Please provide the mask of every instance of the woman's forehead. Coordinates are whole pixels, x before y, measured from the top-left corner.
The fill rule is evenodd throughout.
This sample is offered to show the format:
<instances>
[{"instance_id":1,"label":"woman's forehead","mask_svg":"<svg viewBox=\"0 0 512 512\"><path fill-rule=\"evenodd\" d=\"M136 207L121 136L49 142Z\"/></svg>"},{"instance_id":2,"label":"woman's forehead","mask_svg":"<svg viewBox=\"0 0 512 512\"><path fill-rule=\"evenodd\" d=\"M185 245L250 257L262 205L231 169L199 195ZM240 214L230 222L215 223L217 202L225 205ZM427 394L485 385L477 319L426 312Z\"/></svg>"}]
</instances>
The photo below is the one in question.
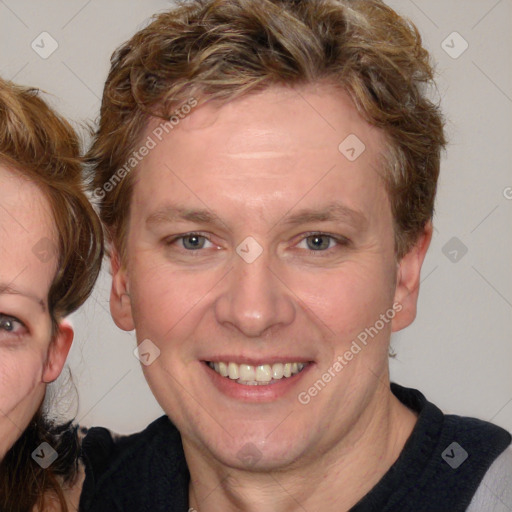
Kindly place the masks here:
<instances>
[{"instance_id":1,"label":"woman's forehead","mask_svg":"<svg viewBox=\"0 0 512 512\"><path fill-rule=\"evenodd\" d=\"M46 298L50 284L56 271L57 261L57 237L56 228L50 204L42 191L35 183L18 173L12 171L4 166L0 166L0 230L2 242L0 246L0 282L30 290L31 294L39 299Z\"/></svg>"}]
</instances>

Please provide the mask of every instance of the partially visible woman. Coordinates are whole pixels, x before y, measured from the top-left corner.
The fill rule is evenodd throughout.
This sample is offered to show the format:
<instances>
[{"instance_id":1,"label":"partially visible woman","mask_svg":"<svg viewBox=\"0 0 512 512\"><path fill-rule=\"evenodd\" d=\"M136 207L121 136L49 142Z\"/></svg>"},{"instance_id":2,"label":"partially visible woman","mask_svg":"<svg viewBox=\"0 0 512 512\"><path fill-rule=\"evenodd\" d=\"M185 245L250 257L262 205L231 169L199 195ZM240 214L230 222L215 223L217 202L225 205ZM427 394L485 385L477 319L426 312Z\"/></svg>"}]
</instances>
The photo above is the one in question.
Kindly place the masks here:
<instances>
[{"instance_id":1,"label":"partially visible woman","mask_svg":"<svg viewBox=\"0 0 512 512\"><path fill-rule=\"evenodd\" d=\"M100 270L103 251L102 229L97 217L83 191L79 139L70 124L57 114L38 96L38 91L0 80L0 512L73 511L73 498L68 492L79 477L78 465L79 447L76 427L70 424L58 425L45 417L43 406L47 385L58 377L61 372L73 339L73 329L64 319L84 302L90 294Z\"/></svg>"}]
</instances>

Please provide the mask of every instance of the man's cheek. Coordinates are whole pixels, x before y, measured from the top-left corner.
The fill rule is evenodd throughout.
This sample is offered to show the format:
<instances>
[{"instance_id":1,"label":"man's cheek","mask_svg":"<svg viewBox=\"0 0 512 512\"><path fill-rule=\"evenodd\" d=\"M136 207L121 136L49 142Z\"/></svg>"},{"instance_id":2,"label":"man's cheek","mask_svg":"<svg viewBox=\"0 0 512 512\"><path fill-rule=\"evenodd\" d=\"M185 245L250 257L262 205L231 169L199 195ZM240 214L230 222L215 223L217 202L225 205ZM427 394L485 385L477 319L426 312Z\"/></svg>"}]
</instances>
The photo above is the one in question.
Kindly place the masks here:
<instances>
[{"instance_id":1,"label":"man's cheek","mask_svg":"<svg viewBox=\"0 0 512 512\"><path fill-rule=\"evenodd\" d=\"M208 297L212 297L220 292L220 286L214 286L216 282L214 272L202 272L172 271L160 268L160 271L145 272L134 283L131 299L135 317L142 318L147 317L153 321L171 323L177 319L189 314Z\"/></svg>"},{"instance_id":2,"label":"man's cheek","mask_svg":"<svg viewBox=\"0 0 512 512\"><path fill-rule=\"evenodd\" d=\"M316 276L311 276L311 279L303 280L301 286L302 290L296 294L302 302L328 326L338 326L343 323L346 327L355 323L370 312L368 307L373 301L377 285L367 280L359 279L356 273L345 272L341 275L328 275L321 279Z\"/></svg>"},{"instance_id":3,"label":"man's cheek","mask_svg":"<svg viewBox=\"0 0 512 512\"><path fill-rule=\"evenodd\" d=\"M159 288L147 289L143 294L140 289L132 299L132 311L138 342L149 339L157 345L161 351L167 351L170 339L180 339L197 324L195 317L199 307L197 301L180 292L179 288L172 285L162 287L160 282Z\"/></svg>"}]
</instances>

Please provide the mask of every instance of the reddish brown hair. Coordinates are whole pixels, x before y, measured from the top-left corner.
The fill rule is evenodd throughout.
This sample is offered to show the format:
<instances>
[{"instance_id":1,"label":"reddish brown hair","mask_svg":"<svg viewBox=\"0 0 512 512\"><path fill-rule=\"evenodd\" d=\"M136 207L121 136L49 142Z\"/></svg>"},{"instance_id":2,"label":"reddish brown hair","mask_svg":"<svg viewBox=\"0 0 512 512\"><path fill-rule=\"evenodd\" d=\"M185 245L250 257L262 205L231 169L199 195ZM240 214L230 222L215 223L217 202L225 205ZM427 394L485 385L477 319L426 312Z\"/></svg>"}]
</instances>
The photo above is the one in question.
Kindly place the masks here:
<instances>
[{"instance_id":1,"label":"reddish brown hair","mask_svg":"<svg viewBox=\"0 0 512 512\"><path fill-rule=\"evenodd\" d=\"M168 118L174 108L194 96L200 100L215 99L226 101L273 86L296 87L318 82L328 82L347 92L365 120L383 131L389 143L383 168L383 174L390 198L395 225L396 252L398 259L407 252L432 217L440 162L440 153L445 144L442 118L438 107L427 98L424 89L433 79L432 68L416 27L378 0L191 0L170 11L156 16L151 24L136 34L113 54L110 73L105 85L99 127L88 155L92 190L105 191L105 185L126 162L140 141L151 116ZM99 202L100 214L122 256L133 180L129 173L113 190L102 194Z\"/></svg>"},{"instance_id":2,"label":"reddish brown hair","mask_svg":"<svg viewBox=\"0 0 512 512\"><path fill-rule=\"evenodd\" d=\"M101 223L84 193L82 174L81 147L75 132L69 123L49 108L34 89L28 89L0 79L0 164L23 176L38 185L49 201L58 236L57 259L57 270L49 290L48 305L54 335L58 326L58 321L77 309L90 295L101 267L103 251L103 236ZM75 479L78 457L78 445L75 432L68 425L58 426L49 422L39 410L26 430L2 460L0 466L0 511L32 512L34 506L43 511L47 499L57 499L63 511L67 510L60 484ZM44 470L32 460L31 453L43 441L48 442L59 454L57 462Z\"/></svg>"}]
</instances>

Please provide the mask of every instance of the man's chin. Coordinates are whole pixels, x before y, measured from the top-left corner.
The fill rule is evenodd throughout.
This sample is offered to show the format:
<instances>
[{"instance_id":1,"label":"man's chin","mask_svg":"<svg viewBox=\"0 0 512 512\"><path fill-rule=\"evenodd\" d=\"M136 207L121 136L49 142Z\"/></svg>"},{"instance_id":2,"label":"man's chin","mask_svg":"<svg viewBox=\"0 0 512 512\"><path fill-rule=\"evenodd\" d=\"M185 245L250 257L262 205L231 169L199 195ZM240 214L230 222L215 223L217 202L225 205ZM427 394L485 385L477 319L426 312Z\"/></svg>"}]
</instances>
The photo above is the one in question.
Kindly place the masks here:
<instances>
[{"instance_id":1,"label":"man's chin","mask_svg":"<svg viewBox=\"0 0 512 512\"><path fill-rule=\"evenodd\" d=\"M263 442L256 440L245 442L234 441L228 446L211 445L209 448L212 458L217 462L228 468L244 471L248 471L258 473L270 472L283 470L293 465L300 457L300 453L294 453L299 451L295 445L293 452L287 445L284 449L282 444Z\"/></svg>"}]
</instances>

